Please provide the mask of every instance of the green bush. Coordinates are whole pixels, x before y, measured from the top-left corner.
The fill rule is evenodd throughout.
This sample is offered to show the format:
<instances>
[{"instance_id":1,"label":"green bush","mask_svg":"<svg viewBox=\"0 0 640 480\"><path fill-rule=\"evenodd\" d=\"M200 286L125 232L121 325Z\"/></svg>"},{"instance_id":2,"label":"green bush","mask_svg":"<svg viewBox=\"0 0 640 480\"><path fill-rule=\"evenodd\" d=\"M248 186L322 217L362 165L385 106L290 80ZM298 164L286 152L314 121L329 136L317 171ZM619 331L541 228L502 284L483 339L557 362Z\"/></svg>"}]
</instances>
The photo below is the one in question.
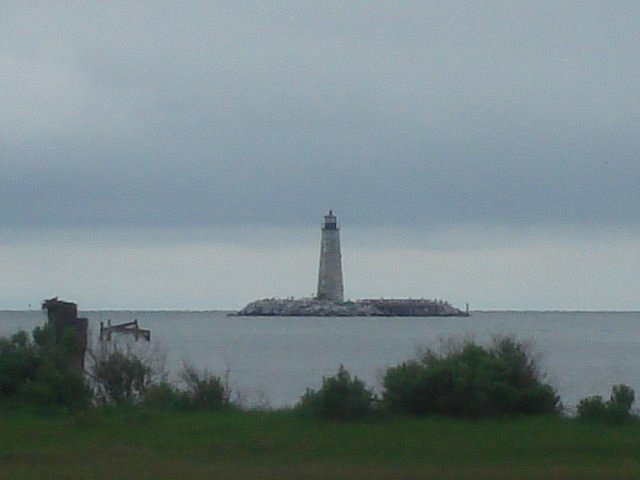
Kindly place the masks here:
<instances>
[{"instance_id":1,"label":"green bush","mask_svg":"<svg viewBox=\"0 0 640 480\"><path fill-rule=\"evenodd\" d=\"M73 411L81 410L91 405L91 390L82 376L72 371L58 369L48 363L44 363L34 381L26 382L15 398L22 403L31 403L46 407L63 407L68 410Z\"/></svg>"},{"instance_id":2,"label":"green bush","mask_svg":"<svg viewBox=\"0 0 640 480\"><path fill-rule=\"evenodd\" d=\"M163 379L164 373L164 365L152 357L147 357L127 346L123 347L116 343L103 344L98 352L90 352L91 360L90 373L93 383L96 400L105 404L131 404L140 403L145 397L149 388Z\"/></svg>"},{"instance_id":3,"label":"green bush","mask_svg":"<svg viewBox=\"0 0 640 480\"><path fill-rule=\"evenodd\" d=\"M211 374L206 371L200 371L189 364L185 364L180 376L185 388L180 388L165 381L153 384L148 387L144 395L143 404L148 407L160 409L191 410L215 410L230 407L232 403L231 398L231 391L228 380L228 375L221 377Z\"/></svg>"},{"instance_id":4,"label":"green bush","mask_svg":"<svg viewBox=\"0 0 640 480\"><path fill-rule=\"evenodd\" d=\"M191 401L187 392L183 391L166 381L162 381L151 385L147 388L143 401L143 404L148 407L161 410L186 410L191 408Z\"/></svg>"},{"instance_id":5,"label":"green bush","mask_svg":"<svg viewBox=\"0 0 640 480\"><path fill-rule=\"evenodd\" d=\"M343 420L363 418L371 413L375 398L373 392L366 387L365 383L356 377L352 378L350 374L341 364L336 375L331 377L323 377L321 388L317 391L308 388L296 407L298 411L314 416Z\"/></svg>"},{"instance_id":6,"label":"green bush","mask_svg":"<svg viewBox=\"0 0 640 480\"><path fill-rule=\"evenodd\" d=\"M602 420L606 419L608 413L607 402L605 402L601 396L597 395L595 396L590 396L580 400L577 406L577 417L583 419L598 419Z\"/></svg>"},{"instance_id":7,"label":"green bush","mask_svg":"<svg viewBox=\"0 0 640 480\"><path fill-rule=\"evenodd\" d=\"M537 363L524 344L511 337L500 337L495 339L491 347L487 348L467 342L443 354L428 350L417 358L388 369L383 380L383 403L390 411L414 414L432 414L472 418L525 414L538 414L557 413L559 409L559 398L553 388L543 382Z\"/></svg>"},{"instance_id":8,"label":"green bush","mask_svg":"<svg viewBox=\"0 0 640 480\"><path fill-rule=\"evenodd\" d=\"M185 364L181 373L181 377L186 386L186 397L191 408L198 409L209 409L213 410L231 406L231 391L228 380L228 373L224 378L211 374L206 371L199 371L190 364Z\"/></svg>"},{"instance_id":9,"label":"green bush","mask_svg":"<svg viewBox=\"0 0 640 480\"><path fill-rule=\"evenodd\" d=\"M635 400L635 394L634 389L622 384L612 387L610 398L606 403L601 396L592 396L581 400L577 407L577 415L579 419L598 420L613 423L621 423L634 417L631 412L631 408Z\"/></svg>"},{"instance_id":10,"label":"green bush","mask_svg":"<svg viewBox=\"0 0 640 480\"><path fill-rule=\"evenodd\" d=\"M38 327L33 332L33 339L24 331L7 338L0 338L0 398L20 403L51 407L60 407L75 411L88 406L91 400L91 393L82 375L69 368L71 353L77 345L67 336L63 337L63 342L56 345L51 327Z\"/></svg>"},{"instance_id":11,"label":"green bush","mask_svg":"<svg viewBox=\"0 0 640 480\"><path fill-rule=\"evenodd\" d=\"M612 390L609 403L615 411L623 412L628 415L635 400L635 393L633 389L627 385L621 384L612 387Z\"/></svg>"},{"instance_id":12,"label":"green bush","mask_svg":"<svg viewBox=\"0 0 640 480\"><path fill-rule=\"evenodd\" d=\"M20 332L8 338L0 338L0 395L4 398L12 398L19 392L24 385L35 380L41 367L43 362L42 353L30 340L26 332Z\"/></svg>"}]
</instances>

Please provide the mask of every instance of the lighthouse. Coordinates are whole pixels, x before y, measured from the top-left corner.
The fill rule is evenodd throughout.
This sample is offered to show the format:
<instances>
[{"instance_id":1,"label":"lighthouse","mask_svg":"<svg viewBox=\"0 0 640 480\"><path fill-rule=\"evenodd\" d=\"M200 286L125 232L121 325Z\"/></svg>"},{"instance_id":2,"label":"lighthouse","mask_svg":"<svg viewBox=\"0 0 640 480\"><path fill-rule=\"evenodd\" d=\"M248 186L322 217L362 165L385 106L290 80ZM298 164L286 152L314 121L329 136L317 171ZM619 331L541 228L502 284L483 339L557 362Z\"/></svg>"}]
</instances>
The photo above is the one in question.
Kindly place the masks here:
<instances>
[{"instance_id":1,"label":"lighthouse","mask_svg":"<svg viewBox=\"0 0 640 480\"><path fill-rule=\"evenodd\" d=\"M344 294L341 261L341 256L339 230L336 217L330 209L329 214L324 216L324 223L321 230L321 246L319 270L317 295L316 298L322 300L327 300L337 303L343 303L344 299Z\"/></svg>"}]
</instances>

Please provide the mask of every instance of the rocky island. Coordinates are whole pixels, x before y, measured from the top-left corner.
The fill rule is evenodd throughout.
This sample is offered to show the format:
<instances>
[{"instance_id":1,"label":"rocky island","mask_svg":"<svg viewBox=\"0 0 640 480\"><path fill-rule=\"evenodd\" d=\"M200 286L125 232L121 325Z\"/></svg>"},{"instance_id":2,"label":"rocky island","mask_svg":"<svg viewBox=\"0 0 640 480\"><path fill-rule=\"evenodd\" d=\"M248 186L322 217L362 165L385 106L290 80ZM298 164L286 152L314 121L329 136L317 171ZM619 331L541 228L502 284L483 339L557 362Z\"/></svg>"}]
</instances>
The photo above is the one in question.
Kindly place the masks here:
<instances>
[{"instance_id":1,"label":"rocky island","mask_svg":"<svg viewBox=\"0 0 640 480\"><path fill-rule=\"evenodd\" d=\"M462 311L452 306L448 302L431 300L413 299L366 299L341 303L335 303L329 300L313 298L291 299L293 298L283 299L272 298L253 301L235 315L248 316L356 316L360 317L371 316L469 316L468 311Z\"/></svg>"},{"instance_id":2,"label":"rocky island","mask_svg":"<svg viewBox=\"0 0 640 480\"><path fill-rule=\"evenodd\" d=\"M316 298L293 299L271 298L254 301L235 314L243 316L397 316L412 316L416 317L435 316L469 316L468 305L465 312L441 300L409 299L366 299L344 302L344 294L339 233L336 217L331 210L325 215L322 229L320 263Z\"/></svg>"}]
</instances>

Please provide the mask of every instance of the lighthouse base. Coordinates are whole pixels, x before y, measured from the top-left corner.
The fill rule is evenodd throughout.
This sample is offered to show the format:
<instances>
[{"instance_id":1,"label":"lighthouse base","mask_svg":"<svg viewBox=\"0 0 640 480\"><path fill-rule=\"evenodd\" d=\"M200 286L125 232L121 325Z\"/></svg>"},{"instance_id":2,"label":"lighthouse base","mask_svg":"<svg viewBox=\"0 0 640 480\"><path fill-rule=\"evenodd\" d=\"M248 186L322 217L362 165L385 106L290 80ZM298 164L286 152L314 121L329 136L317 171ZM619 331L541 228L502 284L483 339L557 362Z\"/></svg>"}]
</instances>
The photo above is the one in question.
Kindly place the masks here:
<instances>
[{"instance_id":1,"label":"lighthouse base","mask_svg":"<svg viewBox=\"0 0 640 480\"><path fill-rule=\"evenodd\" d=\"M366 299L342 303L335 303L325 300L312 298L294 299L280 299L272 298L254 301L235 314L241 316L302 316L325 317L345 316L364 317L373 316L404 317L455 316L469 316L468 312L462 311L452 306L448 302L418 299Z\"/></svg>"}]
</instances>

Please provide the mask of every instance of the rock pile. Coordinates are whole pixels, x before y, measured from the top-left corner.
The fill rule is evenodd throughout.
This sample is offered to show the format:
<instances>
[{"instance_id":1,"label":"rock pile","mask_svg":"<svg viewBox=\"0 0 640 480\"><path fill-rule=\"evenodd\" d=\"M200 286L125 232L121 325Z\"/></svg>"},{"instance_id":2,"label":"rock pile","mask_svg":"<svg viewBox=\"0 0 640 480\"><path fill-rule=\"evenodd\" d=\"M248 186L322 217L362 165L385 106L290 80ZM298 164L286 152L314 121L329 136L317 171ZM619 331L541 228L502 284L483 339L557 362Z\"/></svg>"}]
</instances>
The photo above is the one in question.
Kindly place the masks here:
<instances>
[{"instance_id":1,"label":"rock pile","mask_svg":"<svg viewBox=\"0 0 640 480\"><path fill-rule=\"evenodd\" d=\"M255 301L249 304L236 314L242 316L357 316L361 317L370 316L463 316L468 315L444 301L408 299L370 299L351 302L339 303L312 298L295 299L291 298L284 299L270 298Z\"/></svg>"}]
</instances>

